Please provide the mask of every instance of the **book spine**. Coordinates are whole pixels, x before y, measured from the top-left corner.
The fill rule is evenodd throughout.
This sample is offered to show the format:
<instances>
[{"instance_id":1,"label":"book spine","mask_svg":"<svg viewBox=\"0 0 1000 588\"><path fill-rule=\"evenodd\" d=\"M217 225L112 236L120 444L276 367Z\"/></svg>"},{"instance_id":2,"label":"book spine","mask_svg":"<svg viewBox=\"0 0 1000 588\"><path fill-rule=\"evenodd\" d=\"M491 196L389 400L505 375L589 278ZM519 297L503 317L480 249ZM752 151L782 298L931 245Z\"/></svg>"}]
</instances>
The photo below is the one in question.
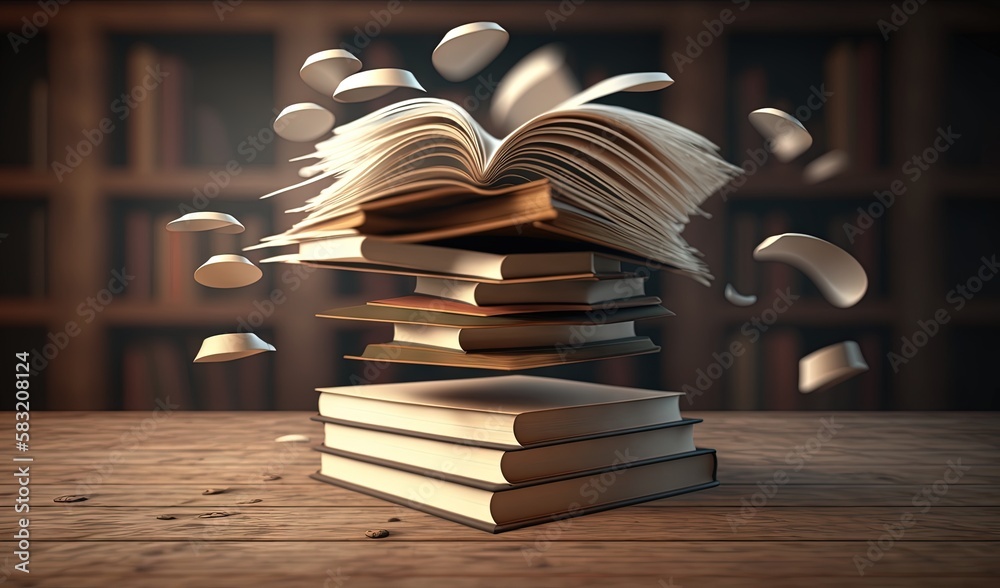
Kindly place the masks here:
<instances>
[{"instance_id":1,"label":"book spine","mask_svg":"<svg viewBox=\"0 0 1000 588\"><path fill-rule=\"evenodd\" d=\"M157 399L179 405L184 409L189 409L191 405L191 382L183 361L180 347L173 340L162 338L155 341L152 345L153 350L152 355L155 363L160 384L156 396L152 399L154 403Z\"/></svg>"},{"instance_id":2,"label":"book spine","mask_svg":"<svg viewBox=\"0 0 1000 588\"><path fill-rule=\"evenodd\" d=\"M146 92L145 99L136 104L129 117L128 134L129 160L135 173L150 173L156 168L157 156L157 121L159 116L155 90ZM157 55L154 49L147 45L139 44L130 48L127 57L127 84L126 93L137 87L141 88L144 80L157 65Z\"/></svg>"},{"instance_id":3,"label":"book spine","mask_svg":"<svg viewBox=\"0 0 1000 588\"><path fill-rule=\"evenodd\" d=\"M851 75L852 63L852 47L850 41L844 41L835 45L828 53L825 65L825 79L829 81L831 95L825 108L826 114L828 145L828 150L841 150L852 156L851 128L854 121L851 115L853 95Z\"/></svg>"},{"instance_id":4,"label":"book spine","mask_svg":"<svg viewBox=\"0 0 1000 588\"><path fill-rule=\"evenodd\" d=\"M760 148L763 142L762 138L747 120L746 115L754 110L768 106L767 87L767 75L763 67L756 66L747 69L740 74L737 83L738 91L737 102L739 110L735 119L740 121L739 126L740 131L738 140L739 152L733 155L737 163L747 158L747 152Z\"/></svg>"},{"instance_id":5,"label":"book spine","mask_svg":"<svg viewBox=\"0 0 1000 588\"><path fill-rule=\"evenodd\" d=\"M760 358L758 353L760 342L750 343L734 331L730 341L739 341L743 347L744 351L742 355L735 358L727 380L727 402L726 409L735 410L757 410L761 408L761 394L759 378L759 366Z\"/></svg>"},{"instance_id":6,"label":"book spine","mask_svg":"<svg viewBox=\"0 0 1000 588\"><path fill-rule=\"evenodd\" d=\"M121 360L122 380L122 401L121 408L125 410L141 410L147 400L150 373L150 369L147 363L146 351L142 345L129 344L124 347Z\"/></svg>"},{"instance_id":7,"label":"book spine","mask_svg":"<svg viewBox=\"0 0 1000 588\"><path fill-rule=\"evenodd\" d=\"M173 277L171 255L172 242L178 240L182 235L167 231L166 224L173 219L174 214L158 214L153 229L154 237L153 241L154 247L154 254L151 259L155 262L153 270L156 298L163 301L171 301L171 284Z\"/></svg>"},{"instance_id":8,"label":"book spine","mask_svg":"<svg viewBox=\"0 0 1000 588\"><path fill-rule=\"evenodd\" d=\"M32 83L30 91L30 119L31 165L34 170L45 172L48 168L48 156L49 90L48 81L39 78Z\"/></svg>"},{"instance_id":9,"label":"book spine","mask_svg":"<svg viewBox=\"0 0 1000 588\"><path fill-rule=\"evenodd\" d=\"M738 213L734 220L734 228L732 234L732 245L731 249L734 286L741 293L756 293L760 286L752 253L762 239L758 232L758 221L755 215L747 213Z\"/></svg>"},{"instance_id":10,"label":"book spine","mask_svg":"<svg viewBox=\"0 0 1000 588\"><path fill-rule=\"evenodd\" d=\"M130 210L126 215L125 223L125 255L124 262L126 270L135 277L126 290L126 296L136 300L150 300L152 291L152 235L153 223L151 214L146 210Z\"/></svg>"},{"instance_id":11,"label":"book spine","mask_svg":"<svg viewBox=\"0 0 1000 588\"><path fill-rule=\"evenodd\" d=\"M31 210L28 220L28 233L30 237L29 264L29 291L33 297L42 297L46 294L47 284L47 254L46 211L44 207L38 206Z\"/></svg>"},{"instance_id":12,"label":"book spine","mask_svg":"<svg viewBox=\"0 0 1000 588\"><path fill-rule=\"evenodd\" d=\"M868 372L859 376L860 398L853 408L856 407L861 410L881 410L884 406L881 396L881 391L883 387L882 370L882 359L885 355L885 348L882 337L876 333L868 333L859 338L858 342L864 359L869 368Z\"/></svg>"},{"instance_id":13,"label":"book spine","mask_svg":"<svg viewBox=\"0 0 1000 588\"><path fill-rule=\"evenodd\" d=\"M768 410L797 410L800 404L800 394L798 390L798 364L800 347L798 332L788 328L781 328L765 334L762 338L764 361L764 383L765 405Z\"/></svg>"},{"instance_id":14,"label":"book spine","mask_svg":"<svg viewBox=\"0 0 1000 588\"><path fill-rule=\"evenodd\" d=\"M880 162L880 137L881 123L879 119L880 89L880 64L882 55L880 46L873 39L861 43L857 49L858 89L858 109L856 129L858 134L857 163L860 170L869 171L877 167Z\"/></svg>"},{"instance_id":15,"label":"book spine","mask_svg":"<svg viewBox=\"0 0 1000 588\"><path fill-rule=\"evenodd\" d=\"M183 159L184 139L183 135L184 121L184 112L185 67L181 59L173 55L167 55L162 58L163 69L171 75L164 80L161 91L162 99L162 106L160 110L161 148L163 168L170 170L179 168L183 166Z\"/></svg>"}]
</instances>

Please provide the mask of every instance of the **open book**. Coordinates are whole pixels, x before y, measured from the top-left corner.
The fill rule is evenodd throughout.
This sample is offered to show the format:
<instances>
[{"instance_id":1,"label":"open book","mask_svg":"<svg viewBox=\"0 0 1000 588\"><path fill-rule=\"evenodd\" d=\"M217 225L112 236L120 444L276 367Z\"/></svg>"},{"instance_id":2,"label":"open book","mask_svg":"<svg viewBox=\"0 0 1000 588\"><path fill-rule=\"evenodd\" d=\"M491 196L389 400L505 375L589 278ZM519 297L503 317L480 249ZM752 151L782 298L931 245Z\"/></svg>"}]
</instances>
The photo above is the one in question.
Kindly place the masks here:
<instances>
[{"instance_id":1,"label":"open book","mask_svg":"<svg viewBox=\"0 0 1000 588\"><path fill-rule=\"evenodd\" d=\"M265 245L281 246L346 235L366 226L377 232L407 231L380 214L375 203L385 199L414 203L436 198L464 198L469 220L466 226L482 232L504 230L525 236L593 244L597 250L610 249L631 257L662 263L705 283L711 277L704 263L679 234L692 215L704 214L698 205L741 171L718 157L716 146L699 134L657 117L623 108L587 102L621 91L637 91L662 83L667 74L650 72L621 75L604 81L521 125L502 140L489 135L460 105L436 98L419 98L398 102L334 130L334 136L317 144L315 152L298 159L315 161L299 171L307 180L268 195L306 186L321 187L304 205L289 212L306 212L305 218L283 234L265 239ZM413 231L434 230L433 214L414 215ZM548 179L548 199L534 187L528 193L516 191L518 186ZM509 197L518 202L505 209L485 199ZM465 221L452 215L447 223L456 227Z\"/></svg>"}]
</instances>

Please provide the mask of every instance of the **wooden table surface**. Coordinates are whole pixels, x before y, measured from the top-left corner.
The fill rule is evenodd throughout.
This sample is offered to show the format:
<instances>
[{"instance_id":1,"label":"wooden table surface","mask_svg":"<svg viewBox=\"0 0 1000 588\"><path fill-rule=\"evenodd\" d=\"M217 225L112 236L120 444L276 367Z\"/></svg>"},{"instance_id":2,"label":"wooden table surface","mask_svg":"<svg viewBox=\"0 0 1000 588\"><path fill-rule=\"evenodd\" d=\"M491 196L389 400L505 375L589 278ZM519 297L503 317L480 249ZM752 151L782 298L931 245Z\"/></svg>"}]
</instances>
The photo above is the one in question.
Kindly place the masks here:
<instances>
[{"instance_id":1,"label":"wooden table surface","mask_svg":"<svg viewBox=\"0 0 1000 588\"><path fill-rule=\"evenodd\" d=\"M337 587L366 586L777 586L996 586L1000 571L1000 415L988 413L690 413L705 420L696 430L698 445L718 449L720 488L497 535L493 535L311 480L320 458L307 444L273 442L280 435L302 432L318 442L321 430L308 413L127 413L32 413L30 480L30 575L13 570L15 517L13 507L18 490L12 462L0 478L3 586L104 587L228 586ZM53 503L55 496L85 494L90 500L71 504ZM365 529L388 528L392 536L379 540L365 538ZM211 510L234 513L226 518L197 518ZM229 487L224 494L202 495L204 489ZM3 422L13 430L13 415L5 412ZM280 475L279 480L263 481L265 473Z\"/></svg>"}]
</instances>

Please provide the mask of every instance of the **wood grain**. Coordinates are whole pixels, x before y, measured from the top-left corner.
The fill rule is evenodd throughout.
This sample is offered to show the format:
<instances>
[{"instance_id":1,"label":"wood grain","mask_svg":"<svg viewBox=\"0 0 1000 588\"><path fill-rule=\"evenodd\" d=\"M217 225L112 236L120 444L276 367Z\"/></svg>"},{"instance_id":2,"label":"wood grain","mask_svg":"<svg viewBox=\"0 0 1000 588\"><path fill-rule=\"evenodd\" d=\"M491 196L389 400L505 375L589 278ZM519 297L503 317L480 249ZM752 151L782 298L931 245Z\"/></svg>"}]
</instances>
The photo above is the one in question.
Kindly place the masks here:
<instances>
[{"instance_id":1,"label":"wood grain","mask_svg":"<svg viewBox=\"0 0 1000 588\"><path fill-rule=\"evenodd\" d=\"M32 415L31 576L10 576L12 560L0 565L0 577L13 579L15 586L99 586L140 584L153 588L182 585L381 586L751 586L993 586L1000 568L1000 415L938 413L702 413L696 434L699 444L719 450L721 488L494 536L306 478L318 465L318 457L307 444L275 444L277 436L300 432L319 442L321 430L308 413L175 413L150 422L151 413L36 413ZM925 512L916 502L958 460L967 469L958 483L938 486L940 498ZM860 575L856 564L880 538L887 550ZM13 476L0 477L0 502L11 505L19 492ZM915 522L889 544L885 529L913 515ZM816 437L821 417L841 425L833 436ZM87 494L88 501L66 504L51 501L62 494ZM363 533L372 528L390 529L390 537L371 541ZM223 510L236 513L226 518L200 519L200 513ZM777 471L788 475L787 483L769 487ZM6 529L16 524L9 509L1 515ZM223 494L202 495L204 488L228 487ZM280 480L264 481L264 472L279 474ZM8 412L0 422L13 422Z\"/></svg>"}]
</instances>

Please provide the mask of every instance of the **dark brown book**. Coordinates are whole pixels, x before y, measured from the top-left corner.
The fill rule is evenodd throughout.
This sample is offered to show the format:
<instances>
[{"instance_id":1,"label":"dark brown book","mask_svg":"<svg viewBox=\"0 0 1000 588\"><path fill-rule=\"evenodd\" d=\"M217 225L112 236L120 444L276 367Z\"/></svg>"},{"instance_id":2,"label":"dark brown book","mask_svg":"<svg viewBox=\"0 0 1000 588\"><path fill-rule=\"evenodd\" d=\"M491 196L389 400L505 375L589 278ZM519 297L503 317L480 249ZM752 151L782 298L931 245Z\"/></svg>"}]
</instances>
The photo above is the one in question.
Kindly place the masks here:
<instances>
[{"instance_id":1,"label":"dark brown book","mask_svg":"<svg viewBox=\"0 0 1000 588\"><path fill-rule=\"evenodd\" d=\"M397 343L369 344L361 356L346 355L345 358L350 359L392 363L404 363L512 371L570 364L574 363L658 352L661 348L646 337L636 337L608 343L588 344L555 348L526 349L469 353L439 349L427 346L406 345Z\"/></svg>"}]
</instances>

